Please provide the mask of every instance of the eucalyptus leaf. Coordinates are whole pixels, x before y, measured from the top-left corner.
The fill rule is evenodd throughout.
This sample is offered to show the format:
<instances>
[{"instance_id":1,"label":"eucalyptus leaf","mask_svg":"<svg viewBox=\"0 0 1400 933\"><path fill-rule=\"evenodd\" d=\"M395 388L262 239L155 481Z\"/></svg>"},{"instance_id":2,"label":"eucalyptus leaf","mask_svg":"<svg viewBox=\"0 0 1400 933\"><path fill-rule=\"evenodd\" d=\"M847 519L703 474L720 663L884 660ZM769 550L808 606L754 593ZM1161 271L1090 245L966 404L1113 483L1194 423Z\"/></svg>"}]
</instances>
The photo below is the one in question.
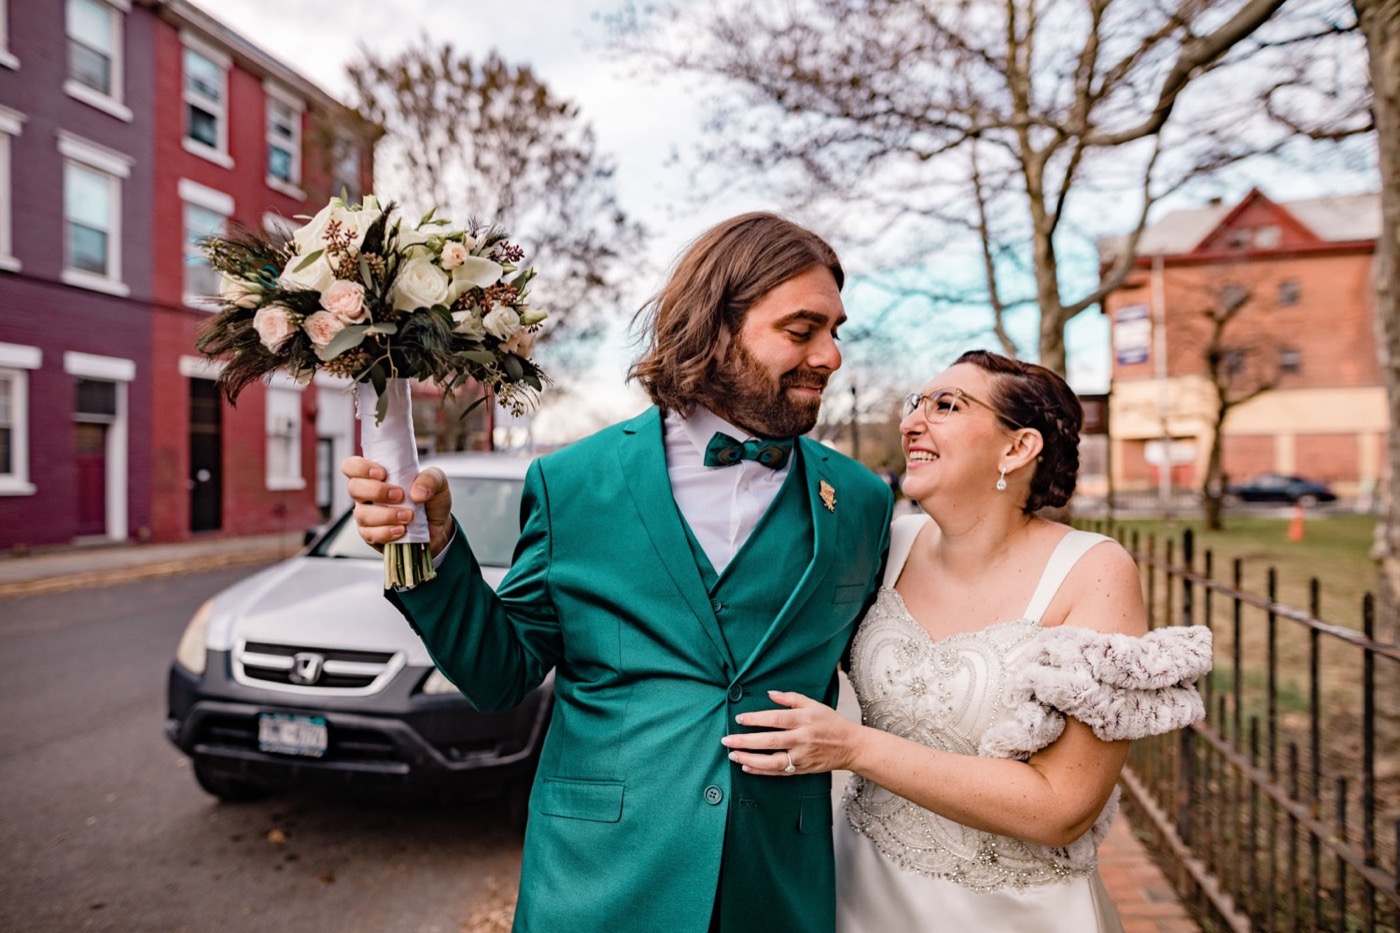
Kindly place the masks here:
<instances>
[{"instance_id":1,"label":"eucalyptus leaf","mask_svg":"<svg viewBox=\"0 0 1400 933\"><path fill-rule=\"evenodd\" d=\"M477 351L467 350L469 351L463 351L460 355L469 361L482 365L490 365L494 363L496 359L496 355L492 352L483 350Z\"/></svg>"},{"instance_id":2,"label":"eucalyptus leaf","mask_svg":"<svg viewBox=\"0 0 1400 933\"><path fill-rule=\"evenodd\" d=\"M324 348L317 350L317 357L323 361L329 361L345 351L358 346L370 331L373 325L352 325L345 328L335 335Z\"/></svg>"},{"instance_id":3,"label":"eucalyptus leaf","mask_svg":"<svg viewBox=\"0 0 1400 933\"><path fill-rule=\"evenodd\" d=\"M467 407L459 418L459 420L463 419L486 401L487 395L484 393Z\"/></svg>"},{"instance_id":4,"label":"eucalyptus leaf","mask_svg":"<svg viewBox=\"0 0 1400 933\"><path fill-rule=\"evenodd\" d=\"M390 321L382 321L368 325L368 333L375 334L379 334L392 335L398 333L398 325Z\"/></svg>"},{"instance_id":5,"label":"eucalyptus leaf","mask_svg":"<svg viewBox=\"0 0 1400 933\"><path fill-rule=\"evenodd\" d=\"M513 354L505 354L502 359L502 365L513 382L521 380L524 376L525 371L521 360Z\"/></svg>"},{"instance_id":6,"label":"eucalyptus leaf","mask_svg":"<svg viewBox=\"0 0 1400 933\"><path fill-rule=\"evenodd\" d=\"M324 254L325 250L323 248L314 251L306 256L295 268L293 272L299 272L307 268Z\"/></svg>"}]
</instances>

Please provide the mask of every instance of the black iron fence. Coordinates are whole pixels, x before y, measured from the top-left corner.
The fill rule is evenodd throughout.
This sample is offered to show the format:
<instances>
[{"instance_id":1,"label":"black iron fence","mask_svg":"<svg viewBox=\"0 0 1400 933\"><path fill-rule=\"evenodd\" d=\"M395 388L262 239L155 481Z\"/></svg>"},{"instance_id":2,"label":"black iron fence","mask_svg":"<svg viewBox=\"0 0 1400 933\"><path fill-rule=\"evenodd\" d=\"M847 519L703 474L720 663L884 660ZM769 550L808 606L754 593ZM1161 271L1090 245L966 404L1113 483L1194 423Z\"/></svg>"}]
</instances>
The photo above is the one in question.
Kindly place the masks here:
<instances>
[{"instance_id":1,"label":"black iron fence","mask_svg":"<svg viewBox=\"0 0 1400 933\"><path fill-rule=\"evenodd\" d=\"M1241 589L1242 561L1218 568L1210 551L1197 555L1190 529L1178 541L1100 526L1095 529L1115 535L1133 553L1142 571L1151 627L1203 624L1215 633L1215 669L1201 685L1208 715L1202 723L1170 735L1135 742L1124 777L1124 804L1137 827L1155 836L1156 849L1183 899L1208 931L1400 931L1396 852L1400 845L1400 646L1377 642L1374 601L1367 594L1350 626L1320 619L1320 582L1312 579L1307 610L1279 604L1275 570L1269 569L1265 594Z\"/></svg>"}]
</instances>

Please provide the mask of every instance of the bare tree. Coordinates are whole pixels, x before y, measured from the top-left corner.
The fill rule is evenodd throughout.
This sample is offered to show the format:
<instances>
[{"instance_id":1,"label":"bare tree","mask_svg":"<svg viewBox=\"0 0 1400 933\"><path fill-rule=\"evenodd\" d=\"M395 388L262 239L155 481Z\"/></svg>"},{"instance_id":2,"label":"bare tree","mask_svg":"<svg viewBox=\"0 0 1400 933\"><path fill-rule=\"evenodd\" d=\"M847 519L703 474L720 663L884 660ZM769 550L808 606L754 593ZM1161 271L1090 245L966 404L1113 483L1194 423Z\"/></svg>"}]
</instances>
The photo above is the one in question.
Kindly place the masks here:
<instances>
[{"instance_id":1,"label":"bare tree","mask_svg":"<svg viewBox=\"0 0 1400 933\"><path fill-rule=\"evenodd\" d=\"M348 67L357 109L386 130L379 157L382 193L395 196L411 210L437 206L442 215L461 221L471 218L504 226L540 274L531 286L532 302L551 313L545 340L593 336L609 312L616 311L625 279L633 272L643 251L644 231L621 208L615 198L613 161L598 152L593 132L574 104L556 95L528 66L508 64L493 52L477 62L449 44L436 45L426 37L395 55L381 55L366 46Z\"/></svg>"},{"instance_id":2,"label":"bare tree","mask_svg":"<svg viewBox=\"0 0 1400 933\"><path fill-rule=\"evenodd\" d=\"M1355 0L1354 4L1368 50L1371 82L1371 107L1380 153L1382 226L1377 248L1377 313L1390 415L1385 513L1378 524L1376 556L1378 560L1381 602L1379 638L1392 642L1400 640L1400 0ZM1393 710L1400 705L1392 702L1392 717L1400 718Z\"/></svg>"},{"instance_id":3,"label":"bare tree","mask_svg":"<svg viewBox=\"0 0 1400 933\"><path fill-rule=\"evenodd\" d=\"M1224 429L1230 414L1240 406L1277 386L1281 375L1279 342L1267 328L1250 325L1249 317L1257 321L1261 307L1254 288L1235 280L1210 288L1211 295L1200 309L1202 359L1213 396L1208 457L1201 487L1205 519L1209 531L1222 530L1223 505L1227 492L1223 463Z\"/></svg>"},{"instance_id":4,"label":"bare tree","mask_svg":"<svg viewBox=\"0 0 1400 933\"><path fill-rule=\"evenodd\" d=\"M756 169L765 193L775 194L836 226L845 244L868 243L888 270L917 266L968 302L973 296L992 311L991 332L1008 353L1016 353L1013 319L1037 311L1040 362L1064 372L1066 323L1117 287L1129 271L1148 212L1156 201L1196 176L1282 146L1292 132L1262 116L1254 95L1239 92L1251 56L1286 59L1289 43L1323 36L1312 7L1303 7L1294 19L1270 22L1286 0L948 0L809 0L757 5L735 0L705 0L641 12L634 3L613 18L619 47L663 66L722 80L728 92L716 98L700 158L705 164ZM1133 218L1122 248L1104 276L1070 274L1065 253L1107 212L1121 230L1124 213ZM980 250L947 262L947 244L971 234Z\"/></svg>"}]
</instances>

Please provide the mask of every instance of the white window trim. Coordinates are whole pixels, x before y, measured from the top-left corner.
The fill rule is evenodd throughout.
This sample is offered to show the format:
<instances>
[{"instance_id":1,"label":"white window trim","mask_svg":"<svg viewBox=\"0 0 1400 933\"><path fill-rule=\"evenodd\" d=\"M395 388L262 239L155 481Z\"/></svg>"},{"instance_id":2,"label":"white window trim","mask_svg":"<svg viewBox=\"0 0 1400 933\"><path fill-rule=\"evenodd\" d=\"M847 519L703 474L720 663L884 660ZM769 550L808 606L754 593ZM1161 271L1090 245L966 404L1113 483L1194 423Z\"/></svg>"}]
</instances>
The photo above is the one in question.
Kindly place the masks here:
<instances>
[{"instance_id":1,"label":"white window trim","mask_svg":"<svg viewBox=\"0 0 1400 933\"><path fill-rule=\"evenodd\" d=\"M37 488L29 479L29 454L28 370L38 370L42 364L42 350L38 347L0 342L0 368L5 370L14 377L14 395L16 416L12 437L13 472L0 476L0 496L19 496L36 494Z\"/></svg>"},{"instance_id":2,"label":"white window trim","mask_svg":"<svg viewBox=\"0 0 1400 933\"><path fill-rule=\"evenodd\" d=\"M226 219L231 218L235 211L235 199L230 195L182 177L178 183L178 192L182 203L189 203L221 215ZM218 301L209 296L188 293L184 293L181 298L184 305L193 309L213 312L219 310Z\"/></svg>"},{"instance_id":3,"label":"white window trim","mask_svg":"<svg viewBox=\"0 0 1400 933\"><path fill-rule=\"evenodd\" d=\"M112 93L106 95L71 78L66 79L63 86L65 93L71 97L126 122L132 122L133 113L124 103L125 31L125 15L130 12L130 0L96 0L114 9L111 65L112 73ZM65 57L67 53L66 43L69 38L65 21Z\"/></svg>"},{"instance_id":4,"label":"white window trim","mask_svg":"<svg viewBox=\"0 0 1400 933\"><path fill-rule=\"evenodd\" d=\"M113 221L109 236L108 275L100 275L84 270L65 268L60 272L60 280L67 284L122 297L130 295L130 288L122 281L122 246L123 180L129 177L134 160L119 152L90 142L60 129L57 134L59 151L66 159L107 175L113 194Z\"/></svg>"},{"instance_id":5,"label":"white window trim","mask_svg":"<svg viewBox=\"0 0 1400 933\"><path fill-rule=\"evenodd\" d=\"M288 182L274 176L270 172L266 172L266 183L272 189L299 200L304 200L306 196L301 186L303 168L302 161L303 140L302 135L302 121L306 108L305 102L294 94L281 86L270 81L264 81L263 88L268 99L267 106L265 143L270 144L274 142L271 127L271 103L277 101L291 108L296 115L293 139L289 142L292 148L292 181ZM282 145L286 143L279 138L276 143Z\"/></svg>"},{"instance_id":6,"label":"white window trim","mask_svg":"<svg viewBox=\"0 0 1400 933\"><path fill-rule=\"evenodd\" d=\"M183 377L210 380L215 380L225 367L226 363L218 360L211 360L203 357L181 356L178 360L178 372Z\"/></svg>"},{"instance_id":7,"label":"white window trim","mask_svg":"<svg viewBox=\"0 0 1400 933\"><path fill-rule=\"evenodd\" d=\"M0 66L16 70L20 68L20 61L10 50L8 44L9 32L8 28L9 14L9 5L8 0L0 0Z\"/></svg>"},{"instance_id":8,"label":"white window trim","mask_svg":"<svg viewBox=\"0 0 1400 933\"><path fill-rule=\"evenodd\" d=\"M212 147L188 136L188 126L181 126L182 147L189 152L228 169L233 169L234 163L228 151L230 112L228 96L229 88L228 76L232 63L229 55L202 41L192 33L182 32L181 74L182 104L194 103L218 112L217 129L218 145ZM221 69L222 77L219 102L215 102L189 90L184 72L184 49L188 49L208 59ZM182 121L187 115L182 112Z\"/></svg>"},{"instance_id":9,"label":"white window trim","mask_svg":"<svg viewBox=\"0 0 1400 933\"><path fill-rule=\"evenodd\" d=\"M74 376L116 382L132 382L136 376L136 363L128 359L104 356L73 351L64 352L63 363L64 373Z\"/></svg>"},{"instance_id":10,"label":"white window trim","mask_svg":"<svg viewBox=\"0 0 1400 933\"><path fill-rule=\"evenodd\" d=\"M301 411L300 399L299 397L294 429L292 449L294 457L294 470L283 476L273 476L270 472L271 460L268 456L267 438L272 437L271 431L273 414L270 402L265 404L265 437L264 446L265 468L265 488L269 491L288 491L305 489L307 485L301 455L301 437L304 432L305 420ZM305 387L283 373L274 373L268 384L270 390L293 390L299 393L303 391Z\"/></svg>"},{"instance_id":11,"label":"white window trim","mask_svg":"<svg viewBox=\"0 0 1400 933\"><path fill-rule=\"evenodd\" d=\"M21 134L26 115L0 105L0 190L4 194L0 199L0 270L18 272L23 268L20 260L13 254L12 219L13 186L12 169L13 159L11 139ZM0 17L5 16L5 0L0 0Z\"/></svg>"}]
</instances>

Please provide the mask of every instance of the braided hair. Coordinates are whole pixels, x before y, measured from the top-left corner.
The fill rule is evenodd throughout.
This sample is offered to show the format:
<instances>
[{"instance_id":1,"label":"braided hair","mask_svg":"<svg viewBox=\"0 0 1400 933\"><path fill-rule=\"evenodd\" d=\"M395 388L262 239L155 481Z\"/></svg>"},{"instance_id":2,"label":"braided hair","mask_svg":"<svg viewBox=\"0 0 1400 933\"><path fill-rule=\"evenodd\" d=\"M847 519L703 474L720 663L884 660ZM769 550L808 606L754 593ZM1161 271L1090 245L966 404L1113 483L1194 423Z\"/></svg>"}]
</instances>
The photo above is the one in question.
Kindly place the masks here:
<instances>
[{"instance_id":1,"label":"braided hair","mask_svg":"<svg viewBox=\"0 0 1400 933\"><path fill-rule=\"evenodd\" d=\"M1045 507L1059 507L1067 504L1075 489L1079 464L1079 438L1084 416L1079 399L1061 376L1046 367L1014 359L984 350L972 350L961 355L954 364L968 363L993 375L989 403L995 407L1003 421L1013 426L1036 429L1043 437L1043 448L1033 473L1028 499L1022 509L1027 515Z\"/></svg>"}]
</instances>

